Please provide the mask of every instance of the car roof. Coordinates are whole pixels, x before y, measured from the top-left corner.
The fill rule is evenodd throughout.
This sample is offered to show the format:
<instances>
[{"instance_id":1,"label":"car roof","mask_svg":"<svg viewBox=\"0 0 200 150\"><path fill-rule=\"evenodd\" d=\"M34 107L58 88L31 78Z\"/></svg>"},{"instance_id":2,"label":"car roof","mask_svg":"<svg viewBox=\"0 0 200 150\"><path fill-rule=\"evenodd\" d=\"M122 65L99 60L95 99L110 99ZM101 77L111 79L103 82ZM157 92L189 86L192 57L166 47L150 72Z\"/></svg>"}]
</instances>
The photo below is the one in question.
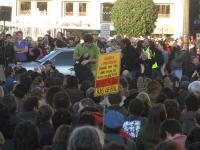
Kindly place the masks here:
<instances>
[{"instance_id":1,"label":"car roof","mask_svg":"<svg viewBox=\"0 0 200 150\"><path fill-rule=\"evenodd\" d=\"M56 55L63 52L72 52L76 49L74 48L70 48L64 47L66 48L59 48L52 51L47 55L39 60L39 62L43 63L50 59Z\"/></svg>"},{"instance_id":2,"label":"car roof","mask_svg":"<svg viewBox=\"0 0 200 150\"><path fill-rule=\"evenodd\" d=\"M74 51L75 49L76 48L71 48L66 47L62 48L58 48L53 51L57 51L62 52L65 51Z\"/></svg>"}]
</instances>

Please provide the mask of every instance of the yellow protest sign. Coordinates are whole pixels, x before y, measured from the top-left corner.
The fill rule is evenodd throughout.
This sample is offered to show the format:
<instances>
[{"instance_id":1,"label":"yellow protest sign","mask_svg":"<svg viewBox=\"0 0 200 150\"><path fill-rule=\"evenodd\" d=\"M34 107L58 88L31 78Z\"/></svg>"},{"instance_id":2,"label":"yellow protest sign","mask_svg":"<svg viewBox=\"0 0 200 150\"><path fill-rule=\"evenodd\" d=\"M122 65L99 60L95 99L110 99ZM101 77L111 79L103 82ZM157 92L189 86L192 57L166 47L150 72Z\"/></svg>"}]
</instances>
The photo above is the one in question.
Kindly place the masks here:
<instances>
[{"instance_id":1,"label":"yellow protest sign","mask_svg":"<svg viewBox=\"0 0 200 150\"><path fill-rule=\"evenodd\" d=\"M110 94L119 92L119 82L120 74L121 56L121 52L111 52L113 53L100 54L98 58L97 66L96 71L96 75L95 92L95 96L101 96L108 95Z\"/></svg>"}]
</instances>

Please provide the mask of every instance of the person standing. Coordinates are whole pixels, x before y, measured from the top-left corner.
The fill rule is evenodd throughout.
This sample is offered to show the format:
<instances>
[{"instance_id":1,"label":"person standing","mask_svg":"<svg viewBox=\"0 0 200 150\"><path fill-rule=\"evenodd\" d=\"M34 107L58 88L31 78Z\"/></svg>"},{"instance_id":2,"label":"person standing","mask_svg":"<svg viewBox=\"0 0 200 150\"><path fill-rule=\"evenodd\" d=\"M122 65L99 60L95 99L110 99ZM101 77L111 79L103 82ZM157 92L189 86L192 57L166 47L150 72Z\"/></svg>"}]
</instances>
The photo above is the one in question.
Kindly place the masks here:
<instances>
[{"instance_id":1,"label":"person standing","mask_svg":"<svg viewBox=\"0 0 200 150\"><path fill-rule=\"evenodd\" d=\"M183 46L183 41L181 38L177 40L177 46L173 47L172 51L169 58L170 62L171 74L180 79L182 78L183 72L183 64L185 60L187 51Z\"/></svg>"},{"instance_id":2,"label":"person standing","mask_svg":"<svg viewBox=\"0 0 200 150\"><path fill-rule=\"evenodd\" d=\"M139 71L140 65L140 52L131 45L131 41L128 39L126 38L121 41L122 57L121 63L122 67L122 71L127 70L128 70L131 75L131 79L136 79L137 76Z\"/></svg>"},{"instance_id":3,"label":"person standing","mask_svg":"<svg viewBox=\"0 0 200 150\"><path fill-rule=\"evenodd\" d=\"M27 61L28 45L28 44L23 38L23 33L22 31L18 31L17 34L17 39L14 44L14 48L16 55L15 54L16 60L16 61L23 62Z\"/></svg>"},{"instance_id":4,"label":"person standing","mask_svg":"<svg viewBox=\"0 0 200 150\"><path fill-rule=\"evenodd\" d=\"M5 55L6 63L10 63L14 61L15 54L13 46L13 40L11 35L10 34L6 34L5 49Z\"/></svg>"},{"instance_id":5,"label":"person standing","mask_svg":"<svg viewBox=\"0 0 200 150\"><path fill-rule=\"evenodd\" d=\"M95 75L96 65L96 63L99 53L98 47L93 43L93 37L89 34L87 34L83 37L84 43L78 44L75 49L74 54L74 60L78 60L80 62L82 66L87 66L93 74L94 75Z\"/></svg>"}]
</instances>

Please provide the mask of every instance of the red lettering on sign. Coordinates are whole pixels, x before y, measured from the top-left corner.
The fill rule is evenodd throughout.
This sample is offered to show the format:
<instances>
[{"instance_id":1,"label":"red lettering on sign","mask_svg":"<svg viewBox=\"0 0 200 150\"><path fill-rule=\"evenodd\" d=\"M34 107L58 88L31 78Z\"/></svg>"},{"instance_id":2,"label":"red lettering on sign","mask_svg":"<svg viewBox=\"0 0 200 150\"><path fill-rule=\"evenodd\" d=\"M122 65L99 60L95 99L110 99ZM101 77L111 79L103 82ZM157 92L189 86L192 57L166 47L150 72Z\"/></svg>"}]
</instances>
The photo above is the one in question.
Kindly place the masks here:
<instances>
[{"instance_id":1,"label":"red lettering on sign","mask_svg":"<svg viewBox=\"0 0 200 150\"><path fill-rule=\"evenodd\" d=\"M100 80L96 80L96 88L104 87L113 85L118 84L119 79L118 75L117 77L114 77Z\"/></svg>"}]
</instances>

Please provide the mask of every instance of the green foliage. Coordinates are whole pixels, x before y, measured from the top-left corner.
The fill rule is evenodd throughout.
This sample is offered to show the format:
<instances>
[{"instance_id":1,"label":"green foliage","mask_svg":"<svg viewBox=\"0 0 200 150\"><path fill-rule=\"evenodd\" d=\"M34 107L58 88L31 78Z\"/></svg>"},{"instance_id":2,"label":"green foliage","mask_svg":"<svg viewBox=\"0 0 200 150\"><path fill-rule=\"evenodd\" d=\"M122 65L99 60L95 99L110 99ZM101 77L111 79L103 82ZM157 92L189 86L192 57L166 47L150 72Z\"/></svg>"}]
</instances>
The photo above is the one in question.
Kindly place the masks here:
<instances>
[{"instance_id":1,"label":"green foliage","mask_svg":"<svg viewBox=\"0 0 200 150\"><path fill-rule=\"evenodd\" d=\"M117 0L114 5L112 9L112 20L114 24L115 29L121 34L123 34L129 36L139 37L140 36L149 35L154 31L155 27L155 23L157 19L158 13L157 7L156 6L153 1L154 0Z\"/></svg>"}]
</instances>

